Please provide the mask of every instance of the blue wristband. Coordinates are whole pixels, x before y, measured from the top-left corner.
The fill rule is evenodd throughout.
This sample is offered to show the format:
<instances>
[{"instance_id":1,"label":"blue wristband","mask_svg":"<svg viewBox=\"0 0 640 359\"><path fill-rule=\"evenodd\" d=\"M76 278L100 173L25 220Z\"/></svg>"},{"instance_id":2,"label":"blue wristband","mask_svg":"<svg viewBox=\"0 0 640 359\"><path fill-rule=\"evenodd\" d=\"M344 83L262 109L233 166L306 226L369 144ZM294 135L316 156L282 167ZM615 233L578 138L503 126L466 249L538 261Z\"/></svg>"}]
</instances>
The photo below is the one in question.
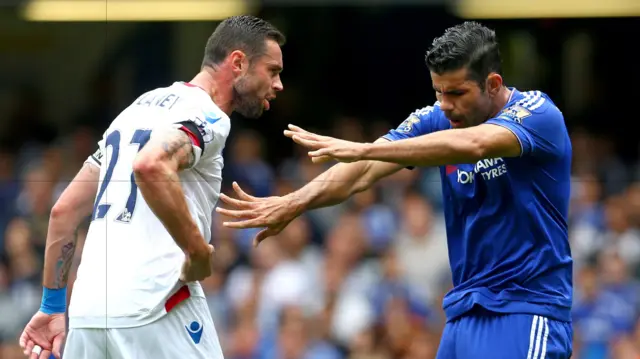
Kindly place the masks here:
<instances>
[{"instance_id":1,"label":"blue wristband","mask_svg":"<svg viewBox=\"0 0 640 359\"><path fill-rule=\"evenodd\" d=\"M65 313L66 311L67 291L66 287L58 289L51 289L44 287L43 288L42 300L41 304L40 311L48 315L61 313Z\"/></svg>"}]
</instances>

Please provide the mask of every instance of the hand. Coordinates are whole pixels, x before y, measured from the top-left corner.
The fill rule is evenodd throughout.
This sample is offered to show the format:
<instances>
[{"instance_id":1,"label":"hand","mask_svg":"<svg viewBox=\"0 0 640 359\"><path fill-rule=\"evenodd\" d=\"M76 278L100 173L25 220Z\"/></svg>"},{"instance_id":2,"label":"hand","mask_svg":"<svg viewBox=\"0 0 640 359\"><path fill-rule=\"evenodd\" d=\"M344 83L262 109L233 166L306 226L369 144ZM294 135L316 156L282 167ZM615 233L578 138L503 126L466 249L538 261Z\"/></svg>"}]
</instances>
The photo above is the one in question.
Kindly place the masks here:
<instances>
[{"instance_id":1,"label":"hand","mask_svg":"<svg viewBox=\"0 0 640 359\"><path fill-rule=\"evenodd\" d=\"M241 229L248 228L265 228L254 237L253 243L254 247L267 238L278 234L294 219L301 213L295 204L292 198L288 196L281 197L275 196L264 198L260 198L249 195L242 190L235 181L232 186L240 199L234 199L222 194L219 196L221 201L238 209L232 210L216 207L217 212L226 216L244 220L235 222L223 222L224 227Z\"/></svg>"},{"instance_id":2,"label":"hand","mask_svg":"<svg viewBox=\"0 0 640 359\"><path fill-rule=\"evenodd\" d=\"M24 354L31 359L49 359L52 353L55 358L60 359L61 357L60 351L66 335L66 325L64 313L48 315L42 312L38 311L32 318L26 326L21 335L19 341L20 346L24 350ZM36 344L42 348L40 355L32 351Z\"/></svg>"},{"instance_id":3,"label":"hand","mask_svg":"<svg viewBox=\"0 0 640 359\"><path fill-rule=\"evenodd\" d=\"M213 246L209 244L208 249L209 251L207 255L193 256L187 256L183 264L180 280L184 282L191 282L204 280L212 274L212 262L214 250Z\"/></svg>"},{"instance_id":4,"label":"hand","mask_svg":"<svg viewBox=\"0 0 640 359\"><path fill-rule=\"evenodd\" d=\"M289 130L284 131L285 136L292 138L295 142L314 151L308 153L314 163L320 163L332 158L341 162L354 162L362 160L366 152L367 144L342 140L327 136L323 136L312 133L293 125L289 125Z\"/></svg>"}]
</instances>

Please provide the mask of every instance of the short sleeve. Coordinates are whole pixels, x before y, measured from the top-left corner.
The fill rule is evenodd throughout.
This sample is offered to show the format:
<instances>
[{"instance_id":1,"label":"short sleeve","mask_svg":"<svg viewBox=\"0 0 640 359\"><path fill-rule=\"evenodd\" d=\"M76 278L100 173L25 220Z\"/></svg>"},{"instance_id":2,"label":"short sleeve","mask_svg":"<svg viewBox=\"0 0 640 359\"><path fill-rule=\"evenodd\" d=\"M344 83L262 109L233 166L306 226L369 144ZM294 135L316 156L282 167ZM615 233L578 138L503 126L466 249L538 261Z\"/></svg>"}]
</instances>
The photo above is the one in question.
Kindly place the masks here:
<instances>
[{"instance_id":1,"label":"short sleeve","mask_svg":"<svg viewBox=\"0 0 640 359\"><path fill-rule=\"evenodd\" d=\"M201 110L196 110L174 122L174 126L183 131L188 135L192 142L195 156L194 166L196 166L202 157L214 155L223 147L230 130L229 121L228 117L224 114L213 112L205 112Z\"/></svg>"},{"instance_id":2,"label":"short sleeve","mask_svg":"<svg viewBox=\"0 0 640 359\"><path fill-rule=\"evenodd\" d=\"M419 136L439 130L441 126L439 104L437 101L433 106L428 106L413 112L396 128L389 131L383 138L392 141L400 140Z\"/></svg>"},{"instance_id":3,"label":"short sleeve","mask_svg":"<svg viewBox=\"0 0 640 359\"><path fill-rule=\"evenodd\" d=\"M513 132L520 142L521 148L521 157L530 156L538 158L557 158L562 156L566 151L568 136L566 127L562 113L553 105L550 104L541 109L532 110L521 105L516 105L509 107L501 112L498 116L486 122L487 123L501 126Z\"/></svg>"},{"instance_id":4,"label":"short sleeve","mask_svg":"<svg viewBox=\"0 0 640 359\"><path fill-rule=\"evenodd\" d=\"M99 168L101 167L104 154L105 146L104 147L105 141L104 135L103 137L97 144L97 148L95 152L88 157L85 161L85 163L89 163L94 165Z\"/></svg>"}]
</instances>

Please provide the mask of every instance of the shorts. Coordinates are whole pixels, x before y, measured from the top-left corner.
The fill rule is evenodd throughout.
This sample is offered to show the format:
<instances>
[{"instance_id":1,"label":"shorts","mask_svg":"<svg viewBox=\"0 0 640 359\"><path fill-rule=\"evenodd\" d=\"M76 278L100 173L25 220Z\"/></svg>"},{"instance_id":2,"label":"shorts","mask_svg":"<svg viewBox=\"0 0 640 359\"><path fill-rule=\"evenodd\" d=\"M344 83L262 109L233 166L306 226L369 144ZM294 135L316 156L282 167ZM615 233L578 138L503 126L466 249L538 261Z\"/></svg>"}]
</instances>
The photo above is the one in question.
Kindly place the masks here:
<instances>
[{"instance_id":1,"label":"shorts","mask_svg":"<svg viewBox=\"0 0 640 359\"><path fill-rule=\"evenodd\" d=\"M222 359L223 355L215 327L205 298L192 296L177 305L165 315L158 320L144 326L127 328L74 328L69 330L63 355L63 359L174 359L178 358L211 359Z\"/></svg>"},{"instance_id":2,"label":"shorts","mask_svg":"<svg viewBox=\"0 0 640 359\"><path fill-rule=\"evenodd\" d=\"M498 359L570 359L572 352L572 323L553 320L542 316L527 314L506 314L485 312L480 314L476 313L458 318L445 325L436 359L483 359L487 358Z\"/></svg>"}]
</instances>

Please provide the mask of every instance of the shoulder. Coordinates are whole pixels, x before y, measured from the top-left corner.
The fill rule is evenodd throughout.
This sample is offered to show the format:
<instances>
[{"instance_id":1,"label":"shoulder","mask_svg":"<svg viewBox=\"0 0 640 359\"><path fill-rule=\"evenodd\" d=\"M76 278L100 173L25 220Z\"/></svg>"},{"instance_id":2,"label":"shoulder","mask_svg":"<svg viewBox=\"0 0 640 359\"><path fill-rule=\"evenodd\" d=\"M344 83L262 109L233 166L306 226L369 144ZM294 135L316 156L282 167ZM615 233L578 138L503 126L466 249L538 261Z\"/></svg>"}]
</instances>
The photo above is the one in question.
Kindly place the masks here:
<instances>
[{"instance_id":1,"label":"shoulder","mask_svg":"<svg viewBox=\"0 0 640 359\"><path fill-rule=\"evenodd\" d=\"M439 101L436 101L433 105L429 105L416 110L412 112L412 115L419 117L429 116L432 113L440 111L440 105Z\"/></svg>"},{"instance_id":2,"label":"shoulder","mask_svg":"<svg viewBox=\"0 0 640 359\"><path fill-rule=\"evenodd\" d=\"M419 124L428 126L433 129L441 129L441 127L448 125L448 122L444 116L440 108L440 104L437 100L433 105L429 105L418 109L410 113L408 117L401 123L397 130L401 132L411 132L414 126Z\"/></svg>"},{"instance_id":3,"label":"shoulder","mask_svg":"<svg viewBox=\"0 0 640 359\"><path fill-rule=\"evenodd\" d=\"M564 119L562 113L548 95L540 91L535 90L518 93L518 99L517 99L504 109L500 113L497 117L503 119L521 123L529 118L534 118L538 119L543 118L547 118L552 120L564 122Z\"/></svg>"},{"instance_id":4,"label":"shoulder","mask_svg":"<svg viewBox=\"0 0 640 359\"><path fill-rule=\"evenodd\" d=\"M561 114L559 109L549 96L545 93L541 91L534 90L532 91L521 92L521 98L515 102L515 106L519 106L534 114L554 113Z\"/></svg>"},{"instance_id":5,"label":"shoulder","mask_svg":"<svg viewBox=\"0 0 640 359\"><path fill-rule=\"evenodd\" d=\"M444 119L444 115L440 107L440 103L441 102L437 101L431 105L426 106L418 109L414 111L410 114L410 117L413 116L421 120L430 120L430 121L438 119Z\"/></svg>"},{"instance_id":6,"label":"shoulder","mask_svg":"<svg viewBox=\"0 0 640 359\"><path fill-rule=\"evenodd\" d=\"M227 137L230 131L231 126L231 122L229 116L225 113L213 102L210 102L201 108L206 124L216 133L224 135L224 137Z\"/></svg>"}]
</instances>

